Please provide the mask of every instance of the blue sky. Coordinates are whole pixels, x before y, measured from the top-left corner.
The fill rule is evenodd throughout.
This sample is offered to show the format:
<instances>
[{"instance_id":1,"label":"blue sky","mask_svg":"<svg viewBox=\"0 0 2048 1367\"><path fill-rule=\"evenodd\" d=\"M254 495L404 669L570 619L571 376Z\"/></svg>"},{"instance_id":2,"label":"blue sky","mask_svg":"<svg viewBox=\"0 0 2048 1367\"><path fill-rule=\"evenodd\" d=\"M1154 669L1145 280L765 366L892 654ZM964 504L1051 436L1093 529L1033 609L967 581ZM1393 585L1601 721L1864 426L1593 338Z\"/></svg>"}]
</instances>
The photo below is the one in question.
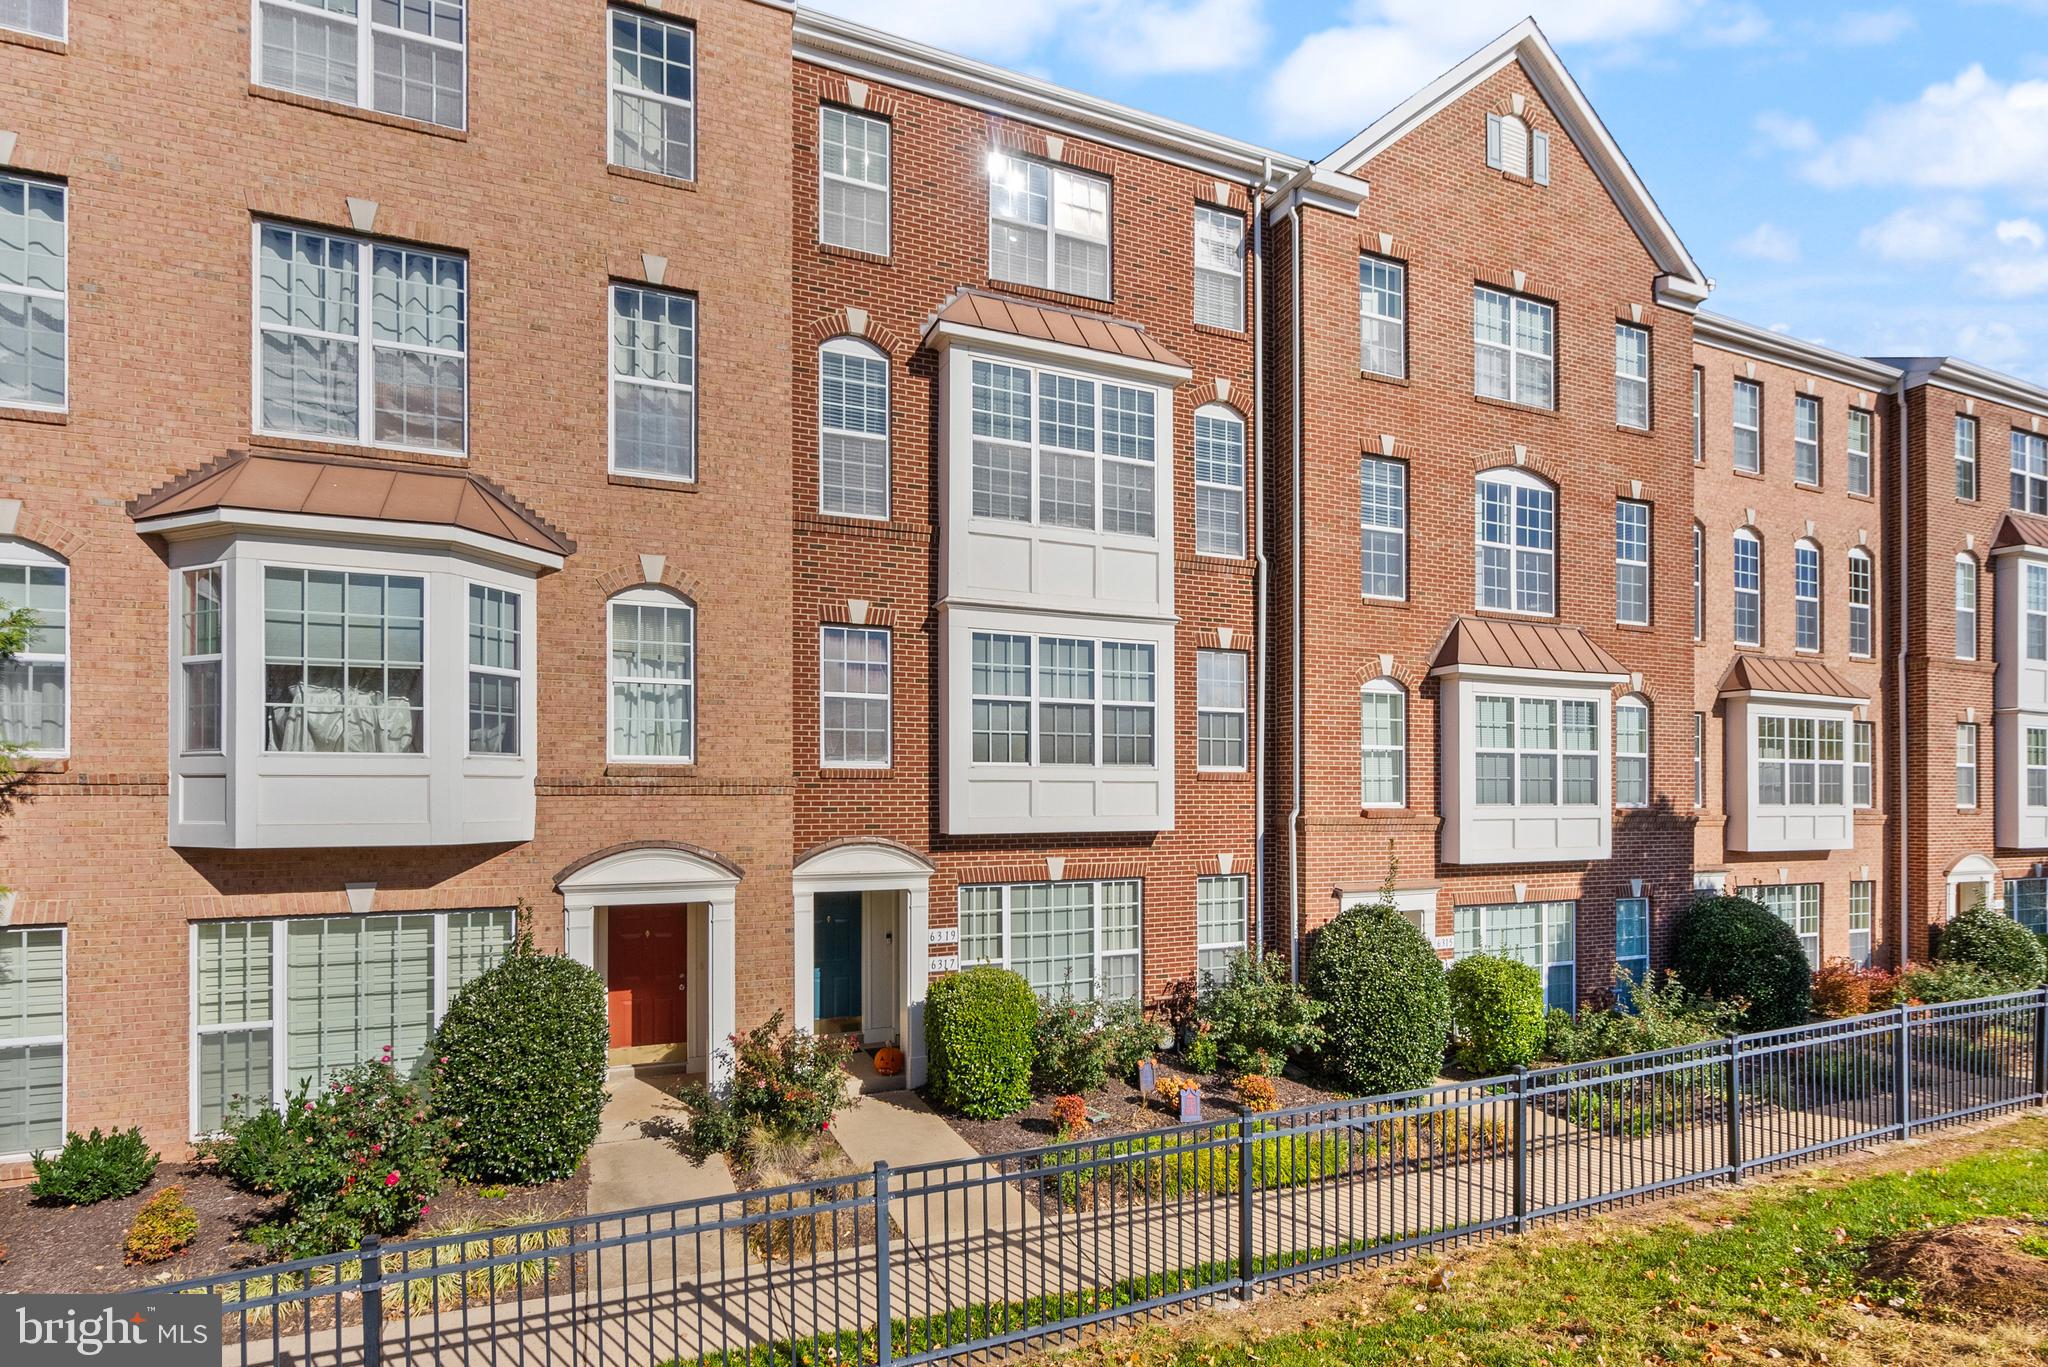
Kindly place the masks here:
<instances>
[{"instance_id":1,"label":"blue sky","mask_svg":"<svg viewBox=\"0 0 2048 1367\"><path fill-rule=\"evenodd\" d=\"M2048 0L1964 0L1960 3L1807 5L1681 0L1572 0L1566 3L1422 0L809 0L809 4L1101 95L1305 156L1319 155L1523 16L1533 11L1716 287L1710 309L1866 355L1949 353L2048 384Z\"/></svg>"}]
</instances>

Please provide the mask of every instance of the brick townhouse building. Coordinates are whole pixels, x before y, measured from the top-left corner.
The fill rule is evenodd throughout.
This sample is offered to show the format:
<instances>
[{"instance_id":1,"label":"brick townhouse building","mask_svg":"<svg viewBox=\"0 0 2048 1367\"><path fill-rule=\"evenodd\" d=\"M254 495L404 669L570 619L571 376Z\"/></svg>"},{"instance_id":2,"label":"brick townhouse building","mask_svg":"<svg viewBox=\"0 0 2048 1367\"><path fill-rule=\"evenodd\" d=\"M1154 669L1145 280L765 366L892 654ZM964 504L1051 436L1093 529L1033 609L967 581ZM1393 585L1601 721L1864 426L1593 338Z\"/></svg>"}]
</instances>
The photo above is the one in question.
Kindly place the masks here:
<instances>
[{"instance_id":1,"label":"brick townhouse building","mask_svg":"<svg viewBox=\"0 0 2048 1367\"><path fill-rule=\"evenodd\" d=\"M1004 962L1048 994L1149 1002L1248 945L1298 958L1315 928L1392 877L1399 903L1447 956L1490 948L1535 963L1560 1007L1663 965L1668 927L1698 885L1755 888L1822 957L1924 954L1927 926L1983 896L2039 926L2048 881L2048 392L1953 359L1862 360L1698 312L1710 284L1534 23L1519 26L1314 163L768 0L546 0L513 31L465 0L367 8L37 0L0 8L0 601L37 612L36 634L0 679L0 734L28 751L0 833L0 1180L69 1128L136 1123L167 1148L212 1129L233 1096L271 1100L389 1044L413 1058L451 994L504 951L523 907L537 942L605 975L615 1064L717 1069L728 1032L770 1018L907 1045L921 1079L921 1001L933 973Z\"/></svg>"}]
</instances>

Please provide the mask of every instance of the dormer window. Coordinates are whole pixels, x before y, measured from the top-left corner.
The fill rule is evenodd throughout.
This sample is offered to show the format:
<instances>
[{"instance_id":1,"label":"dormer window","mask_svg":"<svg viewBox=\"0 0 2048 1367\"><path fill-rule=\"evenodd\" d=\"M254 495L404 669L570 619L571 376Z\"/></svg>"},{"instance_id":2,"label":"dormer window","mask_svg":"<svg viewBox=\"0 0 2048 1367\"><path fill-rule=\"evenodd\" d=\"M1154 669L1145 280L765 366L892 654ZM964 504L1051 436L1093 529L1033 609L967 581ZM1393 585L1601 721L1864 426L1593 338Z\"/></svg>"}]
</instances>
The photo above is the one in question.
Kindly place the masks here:
<instances>
[{"instance_id":1,"label":"dormer window","mask_svg":"<svg viewBox=\"0 0 2048 1367\"><path fill-rule=\"evenodd\" d=\"M1525 120L1517 115L1489 114L1487 124L1487 165L1506 174L1531 180L1539 184L1549 184L1550 175L1548 134L1531 129Z\"/></svg>"}]
</instances>

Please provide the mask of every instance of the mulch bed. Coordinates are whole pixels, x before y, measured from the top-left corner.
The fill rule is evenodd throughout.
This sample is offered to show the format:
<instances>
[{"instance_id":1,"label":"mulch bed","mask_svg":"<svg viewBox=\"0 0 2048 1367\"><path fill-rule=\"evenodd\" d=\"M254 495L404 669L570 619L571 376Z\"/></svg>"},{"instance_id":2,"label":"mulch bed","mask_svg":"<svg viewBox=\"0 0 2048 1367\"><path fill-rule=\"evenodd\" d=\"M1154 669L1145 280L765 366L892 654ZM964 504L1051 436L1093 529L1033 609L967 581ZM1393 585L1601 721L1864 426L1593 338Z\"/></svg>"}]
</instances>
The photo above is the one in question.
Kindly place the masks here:
<instances>
[{"instance_id":1,"label":"mulch bed","mask_svg":"<svg viewBox=\"0 0 2048 1367\"><path fill-rule=\"evenodd\" d=\"M864 1204L821 1214L809 1214L810 1207L860 1196L859 1171L832 1135L823 1134L800 1144L768 1144L742 1161L726 1156L735 1184L742 1193L836 1178L849 1178L847 1185L822 1187L811 1194L746 1200L744 1209L751 1215L788 1212L788 1217L748 1226L745 1236L755 1255L773 1261L802 1261L872 1244L877 1234L873 1204Z\"/></svg>"},{"instance_id":2,"label":"mulch bed","mask_svg":"<svg viewBox=\"0 0 2048 1367\"><path fill-rule=\"evenodd\" d=\"M258 1266L273 1260L245 1238L251 1228L279 1214L279 1201L243 1192L205 1165L161 1163L150 1183L133 1196L81 1208L35 1202L24 1185L0 1191L0 1292L18 1293L128 1290ZM588 1182L587 1168L562 1181L539 1186L506 1188L497 1200L466 1184L449 1183L431 1204L429 1216L413 1238L435 1229L563 1217L584 1212ZM171 1184L180 1186L200 1220L198 1236L184 1252L155 1265L125 1265L121 1246L139 1207Z\"/></svg>"},{"instance_id":3,"label":"mulch bed","mask_svg":"<svg viewBox=\"0 0 2048 1367\"><path fill-rule=\"evenodd\" d=\"M1909 1282L1918 1290L1924 1307L1937 1313L1973 1318L1989 1316L2009 1317L2037 1323L2048 1319L2048 1261L2022 1247L2023 1240L2040 1240L2041 1227L2004 1218L1993 1218L1955 1226L1913 1232L1874 1242L1862 1273L1866 1280L1887 1284Z\"/></svg>"}]
</instances>

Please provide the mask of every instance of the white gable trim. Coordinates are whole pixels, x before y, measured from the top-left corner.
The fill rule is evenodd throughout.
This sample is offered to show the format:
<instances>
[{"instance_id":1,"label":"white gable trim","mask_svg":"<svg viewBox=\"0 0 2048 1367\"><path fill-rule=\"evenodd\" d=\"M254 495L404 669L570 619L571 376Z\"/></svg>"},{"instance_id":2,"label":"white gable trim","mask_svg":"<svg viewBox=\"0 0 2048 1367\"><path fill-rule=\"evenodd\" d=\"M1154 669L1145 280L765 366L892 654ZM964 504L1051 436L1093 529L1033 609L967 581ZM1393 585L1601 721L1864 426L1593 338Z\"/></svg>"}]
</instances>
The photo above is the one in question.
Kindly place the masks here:
<instances>
[{"instance_id":1,"label":"white gable trim","mask_svg":"<svg viewBox=\"0 0 2048 1367\"><path fill-rule=\"evenodd\" d=\"M1363 165L1512 61L1519 61L1561 126L1586 157L1621 212L1664 273L1659 282L1660 301L1679 307L1698 305L1712 287L1535 21L1527 18L1391 110L1320 163L1345 174L1359 175Z\"/></svg>"}]
</instances>

